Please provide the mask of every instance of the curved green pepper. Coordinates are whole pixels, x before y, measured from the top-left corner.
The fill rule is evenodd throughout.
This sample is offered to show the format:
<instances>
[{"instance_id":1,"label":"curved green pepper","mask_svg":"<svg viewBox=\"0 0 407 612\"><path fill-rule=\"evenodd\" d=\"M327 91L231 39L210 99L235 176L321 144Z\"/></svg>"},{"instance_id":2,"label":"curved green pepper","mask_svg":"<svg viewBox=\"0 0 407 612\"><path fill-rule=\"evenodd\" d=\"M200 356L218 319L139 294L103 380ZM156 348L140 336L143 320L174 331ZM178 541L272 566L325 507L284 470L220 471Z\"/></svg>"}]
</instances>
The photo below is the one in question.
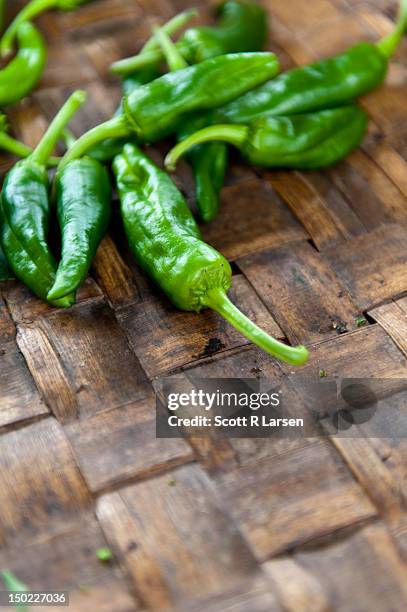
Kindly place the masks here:
<instances>
[{"instance_id":1,"label":"curved green pepper","mask_svg":"<svg viewBox=\"0 0 407 612\"><path fill-rule=\"evenodd\" d=\"M302 113L346 104L378 87L383 81L387 71L390 57L397 48L407 24L407 0L401 0L399 19L394 31L376 44L364 42L355 45L345 52L328 59L323 59L308 65L292 69L229 103L218 111L217 123L249 123L254 119L264 114L283 115Z\"/></svg>"},{"instance_id":2,"label":"curved green pepper","mask_svg":"<svg viewBox=\"0 0 407 612\"><path fill-rule=\"evenodd\" d=\"M288 167L298 169L316 169L332 165L342 159L359 144L365 133L368 120L366 113L355 104L338 108L289 116L266 116L256 119L248 125L217 125L202 129L176 146L166 157L166 168L173 171L179 158L191 148L206 142L217 141L227 142L239 148L245 158L254 165L266 167Z\"/></svg>"},{"instance_id":3,"label":"curved green pepper","mask_svg":"<svg viewBox=\"0 0 407 612\"><path fill-rule=\"evenodd\" d=\"M201 145L195 146L188 151L187 159L193 171L195 183L196 195L196 204L203 222L209 222L216 218L219 210L220 200L220 192L223 186L228 162L228 149L224 142L217 141ZM205 115L199 115L188 118L184 121L177 134L177 140L181 143L191 136L208 126L212 120L212 113Z\"/></svg>"},{"instance_id":4,"label":"curved green pepper","mask_svg":"<svg viewBox=\"0 0 407 612\"><path fill-rule=\"evenodd\" d=\"M259 51L264 47L267 34L267 16L265 11L258 3L251 0L228 0L219 4L218 11L220 18L218 24L212 27L205 26L188 29L176 44L179 50L188 63L195 64L216 56L228 53ZM128 74L140 69L152 66L156 67L164 58L164 52L159 49L143 49L143 53L111 64L111 70L118 74Z\"/></svg>"},{"instance_id":5,"label":"curved green pepper","mask_svg":"<svg viewBox=\"0 0 407 612\"><path fill-rule=\"evenodd\" d=\"M26 22L30 21L43 12L54 8L62 10L73 10L90 0L30 0L17 15L5 32L0 42L0 54L2 58L12 52L14 40L18 32L19 27Z\"/></svg>"},{"instance_id":6,"label":"curved green pepper","mask_svg":"<svg viewBox=\"0 0 407 612\"><path fill-rule=\"evenodd\" d=\"M278 61L274 53L243 53L219 56L176 72L167 74L140 88L123 101L127 121L140 139L147 142L154 142L163 137L172 133L184 115L197 110L209 110L222 105L224 100L231 100L273 76L278 72Z\"/></svg>"},{"instance_id":7,"label":"curved green pepper","mask_svg":"<svg viewBox=\"0 0 407 612\"><path fill-rule=\"evenodd\" d=\"M127 144L120 155L116 157L113 164L121 205L122 216L129 244L141 266L167 295L176 306L184 310L198 312L207 307L217 311L247 338L272 355L291 364L300 365L307 361L309 351L304 347L290 347L271 337L253 323L231 303L226 293L231 286L232 276L230 265L220 253L202 241L199 230L185 201L167 174L158 168L135 146Z\"/></svg>"},{"instance_id":8,"label":"curved green pepper","mask_svg":"<svg viewBox=\"0 0 407 612\"><path fill-rule=\"evenodd\" d=\"M0 71L0 108L17 102L24 98L34 87L40 79L46 63L46 48L43 38L37 29L30 22L25 22L19 26L17 31L18 47L18 51L15 57L11 60L7 66Z\"/></svg>"},{"instance_id":9,"label":"curved green pepper","mask_svg":"<svg viewBox=\"0 0 407 612\"><path fill-rule=\"evenodd\" d=\"M87 150L106 138L128 136L133 133L138 141L153 142L174 132L184 116L193 111L213 109L270 78L279 70L277 57L271 53L243 53L220 56L163 76L139 88L123 100L124 115L114 118L94 128L78 139L62 160L62 165L85 154Z\"/></svg>"},{"instance_id":10,"label":"curved green pepper","mask_svg":"<svg viewBox=\"0 0 407 612\"><path fill-rule=\"evenodd\" d=\"M50 209L48 195L49 186L46 165L49 157L66 125L87 97L84 92L78 91L71 96L58 113L50 125L44 137L31 155L26 159L17 163L6 176L0 200L1 243L8 262L15 275L35 293L44 300L55 281L56 263L47 243ZM65 307L72 305L74 296L69 296L51 303L56 306Z\"/></svg>"},{"instance_id":11,"label":"curved green pepper","mask_svg":"<svg viewBox=\"0 0 407 612\"><path fill-rule=\"evenodd\" d=\"M57 214L62 236L62 254L56 275L55 281L47 296L47 301L54 301L63 298L76 291L85 278L87 274L99 244L106 232L110 217L111 186L106 169L97 161L88 157L72 161L57 174L55 181L57 204Z\"/></svg>"}]
</instances>

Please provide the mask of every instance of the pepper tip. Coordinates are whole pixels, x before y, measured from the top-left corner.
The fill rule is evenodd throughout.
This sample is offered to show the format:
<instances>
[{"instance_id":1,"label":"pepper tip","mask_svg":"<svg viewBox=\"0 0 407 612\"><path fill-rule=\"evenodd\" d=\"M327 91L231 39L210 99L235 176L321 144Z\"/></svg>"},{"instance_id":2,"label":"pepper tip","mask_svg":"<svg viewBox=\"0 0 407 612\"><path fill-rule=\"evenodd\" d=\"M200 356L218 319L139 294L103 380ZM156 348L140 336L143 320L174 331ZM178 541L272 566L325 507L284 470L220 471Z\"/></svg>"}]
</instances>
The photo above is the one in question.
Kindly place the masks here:
<instances>
[{"instance_id":1,"label":"pepper tip","mask_svg":"<svg viewBox=\"0 0 407 612\"><path fill-rule=\"evenodd\" d=\"M292 347L290 358L286 360L289 364L297 366L303 366L308 362L309 358L309 350L303 345L298 345L300 346Z\"/></svg>"}]
</instances>

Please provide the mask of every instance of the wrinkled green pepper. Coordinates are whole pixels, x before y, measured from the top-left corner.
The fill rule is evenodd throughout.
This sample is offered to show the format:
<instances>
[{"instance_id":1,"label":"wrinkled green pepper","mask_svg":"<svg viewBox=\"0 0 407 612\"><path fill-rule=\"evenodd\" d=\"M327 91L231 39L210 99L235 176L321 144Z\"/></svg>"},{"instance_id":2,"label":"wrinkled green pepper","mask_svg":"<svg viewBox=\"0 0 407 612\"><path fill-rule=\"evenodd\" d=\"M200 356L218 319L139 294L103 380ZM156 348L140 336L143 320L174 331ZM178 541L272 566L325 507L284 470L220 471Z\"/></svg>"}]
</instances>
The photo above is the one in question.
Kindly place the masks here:
<instances>
[{"instance_id":1,"label":"wrinkled green pepper","mask_svg":"<svg viewBox=\"0 0 407 612\"><path fill-rule=\"evenodd\" d=\"M110 215L111 190L109 178L106 169L96 160L86 157L71 162L58 173L55 180L57 203L57 214L62 236L62 253L54 284L47 295L47 300L51 302L63 298L76 291L79 286L85 279L99 244L106 232L109 223Z\"/></svg>"},{"instance_id":2,"label":"wrinkled green pepper","mask_svg":"<svg viewBox=\"0 0 407 612\"><path fill-rule=\"evenodd\" d=\"M377 43L362 42L355 45L345 52L328 59L323 59L306 66L295 68L284 73L229 103L219 110L217 123L249 123L254 119L264 114L287 115L313 111L346 104L378 87L383 81L387 71L390 58L397 48L407 24L407 0L401 0L398 22L393 32Z\"/></svg>"},{"instance_id":3,"label":"wrinkled green pepper","mask_svg":"<svg viewBox=\"0 0 407 612\"><path fill-rule=\"evenodd\" d=\"M220 193L223 186L228 163L228 148L225 143L220 141L210 142L206 144L195 146L188 151L187 159L192 168L194 176L196 195L196 203L201 219L205 222L209 222L216 218L219 210L220 200ZM198 115L187 118L178 131L177 138L179 142L185 141L187 139L198 131L205 128L211 121L212 114Z\"/></svg>"},{"instance_id":4,"label":"wrinkled green pepper","mask_svg":"<svg viewBox=\"0 0 407 612\"><path fill-rule=\"evenodd\" d=\"M229 263L220 253L202 241L198 227L184 199L167 174L158 168L134 145L126 144L122 153L115 158L113 165L119 195L124 226L130 246L140 265L166 294L177 307L183 310L200 312L204 308L213 308L246 337L268 353L291 364L300 365L307 361L308 351L304 346L290 347L271 337L258 327L233 305L226 293L232 284L232 273Z\"/></svg>"},{"instance_id":5,"label":"wrinkled green pepper","mask_svg":"<svg viewBox=\"0 0 407 612\"><path fill-rule=\"evenodd\" d=\"M138 141L153 142L174 132L184 116L190 112L213 109L274 76L279 68L277 57L271 53L243 53L220 56L163 76L139 88L123 100L123 115L114 118L94 128L82 136L65 155L62 161L62 165L85 154L87 150L106 138L128 136L133 133Z\"/></svg>"},{"instance_id":6,"label":"wrinkled green pepper","mask_svg":"<svg viewBox=\"0 0 407 612\"><path fill-rule=\"evenodd\" d=\"M263 48L267 33L267 16L263 8L256 2L252 0L228 0L219 4L218 13L220 18L216 26L211 27L205 26L188 29L176 44L177 48L188 63L195 64L216 56L231 53L255 51L259 51ZM162 49L143 49L143 53L111 64L111 70L118 74L128 74L143 68L156 66L165 58Z\"/></svg>"},{"instance_id":7,"label":"wrinkled green pepper","mask_svg":"<svg viewBox=\"0 0 407 612\"><path fill-rule=\"evenodd\" d=\"M85 92L77 91L68 100L57 114L40 143L29 157L17 163L6 176L0 199L0 235L2 247L8 263L14 274L42 299L46 299L48 292L54 283L57 266L54 258L47 243L50 209L48 193L49 185L46 167L49 157L66 125L85 100L86 96ZM68 296L52 302L55 306L68 307L73 303L74 296Z\"/></svg>"},{"instance_id":8,"label":"wrinkled green pepper","mask_svg":"<svg viewBox=\"0 0 407 612\"><path fill-rule=\"evenodd\" d=\"M248 125L233 125L227 124L210 126L199 131L179 144L166 156L166 169L174 170L179 157L188 151L190 147L213 141L222 141L236 146L250 163L264 167L283 167L299 169L316 169L329 166L341 160L361 142L366 130L368 119L366 113L355 104L332 109L289 116L264 116L254 120Z\"/></svg>"},{"instance_id":9,"label":"wrinkled green pepper","mask_svg":"<svg viewBox=\"0 0 407 612\"><path fill-rule=\"evenodd\" d=\"M19 27L23 24L30 21L43 12L52 9L69 10L73 10L90 1L91 0L30 0L17 15L5 32L0 42L0 53L1 57L7 56L13 49L14 40L17 35Z\"/></svg>"},{"instance_id":10,"label":"wrinkled green pepper","mask_svg":"<svg viewBox=\"0 0 407 612\"><path fill-rule=\"evenodd\" d=\"M17 31L18 47L18 51L15 57L11 60L7 66L0 71L0 107L4 107L16 103L25 97L35 86L39 80L43 72L46 61L46 47L42 36L36 28L29 22L25 22L19 26Z\"/></svg>"}]
</instances>

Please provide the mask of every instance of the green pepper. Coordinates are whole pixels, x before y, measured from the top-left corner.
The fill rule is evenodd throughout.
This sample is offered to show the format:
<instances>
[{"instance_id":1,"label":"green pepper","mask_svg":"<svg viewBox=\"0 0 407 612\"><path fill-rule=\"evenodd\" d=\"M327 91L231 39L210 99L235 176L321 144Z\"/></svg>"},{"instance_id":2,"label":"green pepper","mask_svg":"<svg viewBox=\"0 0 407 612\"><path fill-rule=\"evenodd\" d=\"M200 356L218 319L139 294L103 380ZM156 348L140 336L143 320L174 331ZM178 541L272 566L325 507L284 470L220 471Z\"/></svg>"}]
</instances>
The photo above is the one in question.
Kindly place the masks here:
<instances>
[{"instance_id":1,"label":"green pepper","mask_svg":"<svg viewBox=\"0 0 407 612\"><path fill-rule=\"evenodd\" d=\"M377 43L361 42L343 53L328 59L323 59L306 66L295 68L284 73L229 103L218 111L218 123L249 123L254 119L264 114L289 115L323 109L349 103L358 97L373 90L381 84L386 74L391 56L397 48L407 24L407 0L401 0L398 22L393 32Z\"/></svg>"},{"instance_id":2,"label":"green pepper","mask_svg":"<svg viewBox=\"0 0 407 612\"><path fill-rule=\"evenodd\" d=\"M189 28L177 43L177 47L188 63L195 64L210 58L227 53L258 51L263 49L267 33L267 16L265 11L258 3L251 0L229 0L219 5L218 12L220 19L216 27L205 27ZM157 66L164 58L163 50L156 49L144 50L142 54L116 62L111 65L111 70L118 74L127 74L146 67Z\"/></svg>"},{"instance_id":3,"label":"green pepper","mask_svg":"<svg viewBox=\"0 0 407 612\"><path fill-rule=\"evenodd\" d=\"M126 144L122 153L115 158L113 168L116 179L125 231L131 248L139 263L176 306L182 310L199 312L204 308L212 308L220 314L247 338L272 355L294 365L304 364L309 356L306 347L290 347L271 337L258 327L233 305L226 294L231 285L232 275L230 265L220 253L202 241L198 227L184 199L167 174L156 166L134 145Z\"/></svg>"},{"instance_id":4,"label":"green pepper","mask_svg":"<svg viewBox=\"0 0 407 612\"><path fill-rule=\"evenodd\" d=\"M73 10L83 4L89 2L89 0L30 0L17 15L5 32L0 42L0 53L1 57L5 57L12 51L15 37L16 37L19 27L23 24L34 19L37 16L43 12L54 8L62 10Z\"/></svg>"},{"instance_id":5,"label":"green pepper","mask_svg":"<svg viewBox=\"0 0 407 612\"><path fill-rule=\"evenodd\" d=\"M46 167L50 155L65 126L85 100L86 96L85 92L77 91L68 100L60 110L50 125L44 137L30 156L16 164L6 176L0 200L0 219L1 231L0 235L3 251L14 274L42 299L46 299L48 293L55 281L56 263L47 243L50 209L48 194L49 185ZM73 303L73 295L52 302L55 306L68 307Z\"/></svg>"},{"instance_id":6,"label":"green pepper","mask_svg":"<svg viewBox=\"0 0 407 612\"><path fill-rule=\"evenodd\" d=\"M298 169L316 169L332 165L343 158L360 143L365 133L368 120L366 113L356 105L351 105L333 109L289 116L264 116L253 121L248 125L215 125L200 130L179 144L166 157L166 168L173 171L180 156L187 152L192 147L213 141L221 141L229 143L240 149L244 157L252 164L265 167L288 167Z\"/></svg>"},{"instance_id":7,"label":"green pepper","mask_svg":"<svg viewBox=\"0 0 407 612\"><path fill-rule=\"evenodd\" d=\"M111 187L106 169L97 160L85 157L71 162L58 173L55 180L57 203L57 214L62 236L62 254L56 275L55 281L47 296L47 301L54 301L63 298L76 291L85 278L87 274L99 244L106 232L110 216Z\"/></svg>"},{"instance_id":8,"label":"green pepper","mask_svg":"<svg viewBox=\"0 0 407 612\"><path fill-rule=\"evenodd\" d=\"M46 50L43 38L39 32L30 22L25 22L19 26L17 31L18 47L18 51L15 57L11 60L7 66L0 71L0 107L2 107L13 104L21 100L32 90L39 80L45 67L46 57Z\"/></svg>"},{"instance_id":9,"label":"green pepper","mask_svg":"<svg viewBox=\"0 0 407 612\"><path fill-rule=\"evenodd\" d=\"M174 132L185 115L193 111L213 109L270 78L278 72L278 60L273 53L243 53L220 56L163 76L139 88L123 100L123 115L114 118L92 129L81 137L66 154L62 161L62 165L85 154L87 150L106 138L128 136L133 133L138 141L153 142Z\"/></svg>"},{"instance_id":10,"label":"green pepper","mask_svg":"<svg viewBox=\"0 0 407 612\"><path fill-rule=\"evenodd\" d=\"M192 168L194 177L196 194L196 203L200 216L204 222L209 222L216 218L219 210L220 198L220 192L223 186L228 162L228 149L224 142L218 141L196 146L189 150L187 159ZM178 142L184 141L197 132L210 124L212 120L212 113L204 115L197 115L187 118L179 129L177 135Z\"/></svg>"}]
</instances>

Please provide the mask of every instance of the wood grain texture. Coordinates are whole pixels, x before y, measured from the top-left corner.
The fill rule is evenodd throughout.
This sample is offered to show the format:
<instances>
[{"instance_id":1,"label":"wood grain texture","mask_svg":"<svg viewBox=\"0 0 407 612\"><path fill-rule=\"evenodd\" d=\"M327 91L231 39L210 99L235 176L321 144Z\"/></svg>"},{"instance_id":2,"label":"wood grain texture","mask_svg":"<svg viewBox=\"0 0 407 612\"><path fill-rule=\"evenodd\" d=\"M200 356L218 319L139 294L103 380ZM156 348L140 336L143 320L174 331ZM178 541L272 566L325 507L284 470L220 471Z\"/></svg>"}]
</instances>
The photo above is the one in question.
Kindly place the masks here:
<instances>
[{"instance_id":1,"label":"wood grain texture","mask_svg":"<svg viewBox=\"0 0 407 612\"><path fill-rule=\"evenodd\" d=\"M1 436L0 441L0 499L2 511L0 525L0 533L7 543L27 542L40 535L50 535L65 527L83 510L90 506L90 496L81 474L76 464L69 444L60 425L52 417ZM24 454L19 451L24 448Z\"/></svg>"},{"instance_id":2,"label":"wood grain texture","mask_svg":"<svg viewBox=\"0 0 407 612\"><path fill-rule=\"evenodd\" d=\"M346 242L344 246L328 248L324 253L339 277L347 287L359 307L363 310L369 309L392 297L396 297L407 291L407 269L402 246L404 241L405 225L390 225Z\"/></svg>"},{"instance_id":3,"label":"wood grain texture","mask_svg":"<svg viewBox=\"0 0 407 612\"><path fill-rule=\"evenodd\" d=\"M345 287L325 261L307 241L285 246L278 249L249 256L238 260L237 264L255 288L279 323L291 343L315 343L356 329L356 320L360 312Z\"/></svg>"},{"instance_id":4,"label":"wood grain texture","mask_svg":"<svg viewBox=\"0 0 407 612\"><path fill-rule=\"evenodd\" d=\"M335 610L349 610L349 592L352 596L351 609L363 610L365 604L369 610L395 609L404 608L406 599L405 567L401 562L390 536L382 525L372 524L353 532L346 532L336 540L329 538L294 554L294 558L306 570L319 577L329 595L329 601L334 602ZM338 560L347 558L348 563L344 564Z\"/></svg>"},{"instance_id":5,"label":"wood grain texture","mask_svg":"<svg viewBox=\"0 0 407 612\"><path fill-rule=\"evenodd\" d=\"M264 560L271 556L300 545L308 541L346 526L361 522L375 515L374 508L326 441L321 440L315 443L311 441L307 446L296 448L283 454L258 462L255 471L251 464L219 477L219 484L228 509L250 543L258 559ZM312 496L308 495L308 485L312 482Z\"/></svg>"},{"instance_id":6,"label":"wood grain texture","mask_svg":"<svg viewBox=\"0 0 407 612\"><path fill-rule=\"evenodd\" d=\"M148 400L134 403L96 415L83 422L76 422L65 429L70 440L82 472L91 490L95 492L111 488L127 481L149 477L153 474L167 470L174 466L191 460L193 456L191 449L183 439L156 439L155 402L153 395Z\"/></svg>"},{"instance_id":7,"label":"wood grain texture","mask_svg":"<svg viewBox=\"0 0 407 612\"><path fill-rule=\"evenodd\" d=\"M391 337L404 354L407 354L407 298L401 298L399 299L385 304L369 311L370 316L380 324Z\"/></svg>"},{"instance_id":8,"label":"wood grain texture","mask_svg":"<svg viewBox=\"0 0 407 612\"><path fill-rule=\"evenodd\" d=\"M27 365L17 347L14 341L2 342L0 353L0 384L1 392L0 415L0 428L35 417L39 417L48 413L47 407L42 401L28 370Z\"/></svg>"},{"instance_id":9,"label":"wood grain texture","mask_svg":"<svg viewBox=\"0 0 407 612\"><path fill-rule=\"evenodd\" d=\"M128 249L115 199L110 230L100 246L89 277L78 292L78 304L67 312L50 308L16 281L0 284L0 570L9 568L32 589L69 589L72 610L206 612L397 612L406 609L407 512L406 491L407 441L397 433L406 405L407 300L406 216L407 119L407 44L404 40L392 61L384 86L360 100L372 120L361 147L336 167L319 172L262 171L245 163L233 151L218 221L202 227L204 237L233 261L234 287L230 295L243 311L278 338L309 344L311 361L301 370L281 364L248 343L214 313L191 314L177 311L144 275ZM48 44L48 64L38 87L28 99L6 110L14 136L35 147L54 114L75 88L85 88L89 99L70 125L75 136L112 116L120 99L119 80L109 73L109 63L137 52L150 35L152 24L161 24L180 11L197 5L201 13L194 23L213 23L216 0L93 0L75 11L48 11L36 21ZM214 430L205 438L156 439L154 390L159 390L161 376L178 377L191 384L198 378L250 378L278 386L291 406L305 415L311 408L323 418L325 438L227 439ZM335 53L360 40L375 40L391 31L396 13L396 0L312 0L262 0L272 26L267 47L278 53L283 69ZM335 385L344 377L369 378L378 398L376 417L358 426L359 437L328 437L329 403L324 400L310 406L306 380L320 383ZM185 162L173 177L195 212L194 180ZM160 165L172 141L146 149ZM109 545L114 557L105 565L96 558L97 548ZM0 154L0 177L12 166L12 156ZM6 2L9 20L27 1ZM361 328L355 319L363 314L367 320Z\"/></svg>"},{"instance_id":10,"label":"wood grain texture","mask_svg":"<svg viewBox=\"0 0 407 612\"><path fill-rule=\"evenodd\" d=\"M60 422L68 422L77 418L78 410L75 392L72 388L54 349L40 326L20 326L18 331L17 342L30 370L43 399Z\"/></svg>"},{"instance_id":11,"label":"wood grain texture","mask_svg":"<svg viewBox=\"0 0 407 612\"><path fill-rule=\"evenodd\" d=\"M89 604L104 612L111 612L113 601L115 612L132 612L140 609L128 589L125 580L118 574L114 563L104 564L97 559L96 550L107 545L102 531L92 512L80 512L75 520L62 528L58 533L39 538L31 542L21 542L17 550L12 547L0 551L0 567L9 569L33 590L61 590L61 576L64 580L64 588L69 590L70 608L76 612L84 612L89 609ZM67 607L56 606L55 609L61 612ZM46 612L46 607L38 606L39 611Z\"/></svg>"},{"instance_id":12,"label":"wood grain texture","mask_svg":"<svg viewBox=\"0 0 407 612\"><path fill-rule=\"evenodd\" d=\"M178 603L183 599L192 600L223 592L237 586L249 574L255 573L256 565L253 555L241 535L225 512L212 484L200 467L192 465L179 468L170 475L164 475L102 497L98 500L97 513L107 538L121 555L127 571L131 576L136 590L147 609L159 610ZM222 550L221 558L218 550Z\"/></svg>"},{"instance_id":13,"label":"wood grain texture","mask_svg":"<svg viewBox=\"0 0 407 612\"><path fill-rule=\"evenodd\" d=\"M306 238L306 233L283 204L277 194L261 181L257 180L240 183L224 189L222 197L222 208L219 216L216 221L204 227L203 232L204 238L231 260L267 248L275 247L302 238Z\"/></svg>"},{"instance_id":14,"label":"wood grain texture","mask_svg":"<svg viewBox=\"0 0 407 612\"><path fill-rule=\"evenodd\" d=\"M80 304L66 312L55 312L42 319L41 327L57 353L75 393L79 412L82 418L102 411L111 409L144 397L148 387L145 376L137 359L129 348L126 338L116 321L111 311L103 301L97 300Z\"/></svg>"}]
</instances>

